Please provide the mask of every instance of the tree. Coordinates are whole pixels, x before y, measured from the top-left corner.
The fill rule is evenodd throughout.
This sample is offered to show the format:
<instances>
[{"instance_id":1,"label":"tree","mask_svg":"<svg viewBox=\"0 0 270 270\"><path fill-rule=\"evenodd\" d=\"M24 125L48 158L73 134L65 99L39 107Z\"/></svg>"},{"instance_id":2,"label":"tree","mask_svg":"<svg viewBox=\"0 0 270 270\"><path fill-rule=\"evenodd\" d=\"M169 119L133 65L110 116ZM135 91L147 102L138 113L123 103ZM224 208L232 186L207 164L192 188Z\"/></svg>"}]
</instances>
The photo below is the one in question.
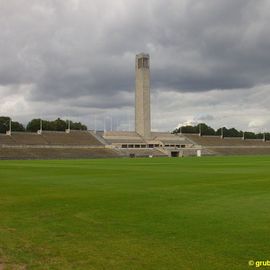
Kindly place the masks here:
<instances>
[{"instance_id":1,"label":"tree","mask_svg":"<svg viewBox=\"0 0 270 270\"><path fill-rule=\"evenodd\" d=\"M185 126L183 126L174 130L173 133L181 133L179 132L186 133L190 133L188 134L194 133L198 133L199 131L197 127L189 125Z\"/></svg>"},{"instance_id":2,"label":"tree","mask_svg":"<svg viewBox=\"0 0 270 270\"><path fill-rule=\"evenodd\" d=\"M174 130L173 133L180 133L180 130L183 133L194 134L198 134L201 127L202 134L205 135L215 135L216 133L214 129L204 123L201 123L195 126L187 125L189 126L183 126L179 128Z\"/></svg>"},{"instance_id":3,"label":"tree","mask_svg":"<svg viewBox=\"0 0 270 270\"><path fill-rule=\"evenodd\" d=\"M68 120L66 121L59 118L56 118L58 119L52 121L42 120L42 130L47 131L64 131L67 129L68 125ZM31 132L37 132L40 128L40 123L41 119L33 119L27 124L27 128L26 129ZM70 121L70 126L71 130L87 130L87 126L82 124L81 122L74 122Z\"/></svg>"},{"instance_id":4,"label":"tree","mask_svg":"<svg viewBox=\"0 0 270 270\"><path fill-rule=\"evenodd\" d=\"M257 137L255 133L253 132L245 132L245 138L250 139L257 139Z\"/></svg>"},{"instance_id":5,"label":"tree","mask_svg":"<svg viewBox=\"0 0 270 270\"><path fill-rule=\"evenodd\" d=\"M40 128L40 120L42 119L33 119L27 124L26 129L28 131L33 132L37 132Z\"/></svg>"},{"instance_id":6,"label":"tree","mask_svg":"<svg viewBox=\"0 0 270 270\"><path fill-rule=\"evenodd\" d=\"M9 130L9 123L10 119L9 117L1 116L0 119L0 133L7 133L5 132Z\"/></svg>"},{"instance_id":7,"label":"tree","mask_svg":"<svg viewBox=\"0 0 270 270\"><path fill-rule=\"evenodd\" d=\"M228 137L242 137L243 135L243 131L239 131L234 128L229 128L231 129L227 129L226 132L225 136Z\"/></svg>"},{"instance_id":8,"label":"tree","mask_svg":"<svg viewBox=\"0 0 270 270\"><path fill-rule=\"evenodd\" d=\"M10 117L5 116L1 116L0 119L0 133L5 133L9 130L10 118ZM23 125L24 124L22 124L18 122L12 121L11 123L11 127L12 131L25 131L25 129Z\"/></svg>"},{"instance_id":9,"label":"tree","mask_svg":"<svg viewBox=\"0 0 270 270\"><path fill-rule=\"evenodd\" d=\"M59 118L57 118L57 119L51 122L53 132L54 131L65 131L67 129L67 125L66 121L63 120Z\"/></svg>"},{"instance_id":10,"label":"tree","mask_svg":"<svg viewBox=\"0 0 270 270\"><path fill-rule=\"evenodd\" d=\"M195 126L183 126L174 130L173 133L180 133L180 129L182 133L196 133L198 134L200 129L201 129L202 135L212 135L221 136L222 133L224 137L243 137L244 133L243 131L239 131L235 128L229 128L229 129L225 127L219 128L216 130L204 123L201 123ZM261 139L265 138L263 133L259 133L257 134L253 132L245 132L245 138L250 139ZM270 133L265 133L265 136L266 140L270 140Z\"/></svg>"},{"instance_id":11,"label":"tree","mask_svg":"<svg viewBox=\"0 0 270 270\"><path fill-rule=\"evenodd\" d=\"M70 128L73 130L87 130L87 126L82 124L81 122L74 122L70 121Z\"/></svg>"},{"instance_id":12,"label":"tree","mask_svg":"<svg viewBox=\"0 0 270 270\"><path fill-rule=\"evenodd\" d=\"M201 123L197 125L197 129L199 130L201 129L202 136L203 135L216 135L216 133L214 129L204 123Z\"/></svg>"},{"instance_id":13,"label":"tree","mask_svg":"<svg viewBox=\"0 0 270 270\"><path fill-rule=\"evenodd\" d=\"M12 131L25 131L25 127L20 123L18 122L14 122L12 121L11 123Z\"/></svg>"},{"instance_id":14,"label":"tree","mask_svg":"<svg viewBox=\"0 0 270 270\"><path fill-rule=\"evenodd\" d=\"M196 129L197 128L189 125L187 126L185 126L181 128L181 132L184 133L197 133Z\"/></svg>"}]
</instances>

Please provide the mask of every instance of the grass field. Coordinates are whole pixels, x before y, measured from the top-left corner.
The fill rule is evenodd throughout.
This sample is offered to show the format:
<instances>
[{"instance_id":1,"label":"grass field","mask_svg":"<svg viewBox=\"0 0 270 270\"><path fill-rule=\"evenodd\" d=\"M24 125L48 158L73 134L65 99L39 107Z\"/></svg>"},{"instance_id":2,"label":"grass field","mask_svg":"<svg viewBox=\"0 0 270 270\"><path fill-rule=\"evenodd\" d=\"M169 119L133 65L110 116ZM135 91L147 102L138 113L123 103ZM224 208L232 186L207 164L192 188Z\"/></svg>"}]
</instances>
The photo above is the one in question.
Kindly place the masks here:
<instances>
[{"instance_id":1,"label":"grass field","mask_svg":"<svg viewBox=\"0 0 270 270\"><path fill-rule=\"evenodd\" d=\"M49 161L0 161L0 268L15 269L75 269L142 270L219 269L251 269L256 267L248 266L248 260L270 260L270 157L207 157L199 159L195 158L173 159L128 159Z\"/></svg>"}]
</instances>

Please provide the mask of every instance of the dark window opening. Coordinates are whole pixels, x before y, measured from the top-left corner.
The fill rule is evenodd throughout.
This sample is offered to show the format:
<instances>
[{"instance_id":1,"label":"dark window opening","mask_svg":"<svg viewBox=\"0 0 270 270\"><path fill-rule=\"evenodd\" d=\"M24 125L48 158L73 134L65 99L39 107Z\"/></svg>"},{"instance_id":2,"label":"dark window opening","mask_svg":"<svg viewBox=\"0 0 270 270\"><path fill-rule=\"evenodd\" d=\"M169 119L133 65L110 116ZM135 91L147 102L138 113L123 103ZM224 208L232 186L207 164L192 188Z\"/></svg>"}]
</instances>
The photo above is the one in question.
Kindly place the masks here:
<instances>
[{"instance_id":1,"label":"dark window opening","mask_svg":"<svg viewBox=\"0 0 270 270\"><path fill-rule=\"evenodd\" d=\"M176 152L171 152L171 157L179 157L179 152L178 152L174 151Z\"/></svg>"},{"instance_id":2,"label":"dark window opening","mask_svg":"<svg viewBox=\"0 0 270 270\"><path fill-rule=\"evenodd\" d=\"M139 58L138 61L138 67L139 69L144 68L149 68L149 59L147 58Z\"/></svg>"}]
</instances>

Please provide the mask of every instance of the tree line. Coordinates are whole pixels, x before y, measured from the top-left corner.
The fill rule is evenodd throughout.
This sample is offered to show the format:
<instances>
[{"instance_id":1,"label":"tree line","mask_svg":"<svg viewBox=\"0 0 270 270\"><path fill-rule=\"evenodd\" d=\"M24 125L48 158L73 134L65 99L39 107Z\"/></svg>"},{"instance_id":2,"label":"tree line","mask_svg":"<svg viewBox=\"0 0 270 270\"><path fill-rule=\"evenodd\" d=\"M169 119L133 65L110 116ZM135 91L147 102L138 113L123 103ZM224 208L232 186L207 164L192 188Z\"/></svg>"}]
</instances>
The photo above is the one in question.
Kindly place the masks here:
<instances>
[{"instance_id":1,"label":"tree line","mask_svg":"<svg viewBox=\"0 0 270 270\"><path fill-rule=\"evenodd\" d=\"M238 130L235 128L230 128L222 127L215 130L215 129L211 127L204 123L200 123L197 125L193 126L189 125L185 126L182 126L174 130L173 133L197 134L201 133L202 137L203 135L214 136L220 136L223 134L224 137L243 137L243 136L247 139L264 139L264 135L267 140L270 140L270 133L257 133Z\"/></svg>"},{"instance_id":2,"label":"tree line","mask_svg":"<svg viewBox=\"0 0 270 270\"><path fill-rule=\"evenodd\" d=\"M42 122L42 130L49 131L65 131L69 126L71 130L87 130L87 126L83 124L80 122L75 122L58 118L55 120L51 121L39 119L33 119L26 124L26 126L25 126L21 123L15 121L11 121L11 130L14 131L19 131L36 132L40 130L41 124L41 120ZM10 128L10 117L4 116L0 116L0 133L6 133Z\"/></svg>"}]
</instances>

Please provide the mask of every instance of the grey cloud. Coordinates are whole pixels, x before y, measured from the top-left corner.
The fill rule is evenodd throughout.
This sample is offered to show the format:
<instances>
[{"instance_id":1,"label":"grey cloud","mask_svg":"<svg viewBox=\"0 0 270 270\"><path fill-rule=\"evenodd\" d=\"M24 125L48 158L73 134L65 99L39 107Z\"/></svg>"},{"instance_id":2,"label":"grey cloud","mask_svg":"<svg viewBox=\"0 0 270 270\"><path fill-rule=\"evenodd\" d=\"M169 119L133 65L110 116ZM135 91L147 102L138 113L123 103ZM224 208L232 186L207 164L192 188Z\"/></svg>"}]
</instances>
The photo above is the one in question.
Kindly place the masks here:
<instances>
[{"instance_id":1,"label":"grey cloud","mask_svg":"<svg viewBox=\"0 0 270 270\"><path fill-rule=\"evenodd\" d=\"M207 115L202 115L196 118L196 120L201 121L206 121L207 122L212 121L216 118L212 115L206 114Z\"/></svg>"},{"instance_id":2,"label":"grey cloud","mask_svg":"<svg viewBox=\"0 0 270 270\"><path fill-rule=\"evenodd\" d=\"M165 86L179 90L204 90L252 87L259 82L269 82L268 78L270 58L268 51L270 45L268 35L266 9L269 4L265 1L256 2L247 0L239 1L171 1L148 1L145 9L140 1L131 1L127 4L122 1L115 1L113 5L107 1L92 2L78 1L77 10L73 1L20 1L13 1L3 4L6 8L2 10L3 31L1 38L4 42L1 56L2 62L0 76L2 84L23 82L24 83L35 82L42 93L53 92L53 96L65 93L73 95L75 89L84 93L88 90L94 92L126 90L132 90L133 68L134 54L141 50L150 51L154 63L152 67L153 79L153 87ZM78 73L78 69L84 72Z\"/></svg>"}]
</instances>

